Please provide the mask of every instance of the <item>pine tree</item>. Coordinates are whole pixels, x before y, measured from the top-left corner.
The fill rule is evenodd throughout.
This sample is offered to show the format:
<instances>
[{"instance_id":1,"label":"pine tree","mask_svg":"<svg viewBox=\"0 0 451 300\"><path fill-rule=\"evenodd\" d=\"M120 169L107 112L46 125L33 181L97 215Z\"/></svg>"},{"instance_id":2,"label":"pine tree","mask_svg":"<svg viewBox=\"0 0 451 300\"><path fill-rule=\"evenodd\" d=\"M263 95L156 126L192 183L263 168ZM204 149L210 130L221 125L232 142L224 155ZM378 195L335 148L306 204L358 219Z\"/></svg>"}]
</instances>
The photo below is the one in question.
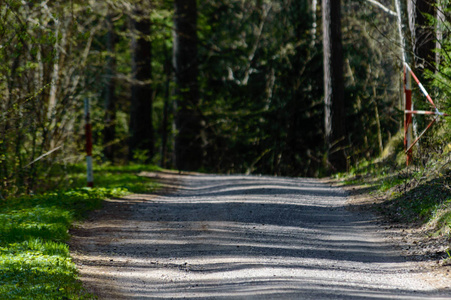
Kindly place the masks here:
<instances>
[{"instance_id":1,"label":"pine tree","mask_svg":"<svg viewBox=\"0 0 451 300\"><path fill-rule=\"evenodd\" d=\"M324 73L325 127L326 144L328 153L328 159L333 169L337 171L346 170L347 164L347 156L345 148L347 143L346 128L346 120L344 106L344 89L343 66L343 55L341 31L341 0L322 0L323 35Z\"/></svg>"},{"instance_id":2,"label":"pine tree","mask_svg":"<svg viewBox=\"0 0 451 300\"><path fill-rule=\"evenodd\" d=\"M129 157L132 160L138 153L147 157L147 162L154 155L154 137L152 121L152 103L153 91L151 83L152 77L151 58L152 60L152 45L150 39L150 27L149 12L146 13L141 2L135 12L133 23L133 27L137 36L135 38L132 45L133 51L133 81L131 99L130 126Z\"/></svg>"},{"instance_id":3,"label":"pine tree","mask_svg":"<svg viewBox=\"0 0 451 300\"><path fill-rule=\"evenodd\" d=\"M199 99L198 76L197 39L197 11L196 0L174 0L174 29L173 60L174 65L176 89L175 93L177 106L175 121L177 130L178 131L175 142L176 167L180 170L195 170L201 167L203 154L202 151L202 127L200 115L198 108Z\"/></svg>"}]
</instances>

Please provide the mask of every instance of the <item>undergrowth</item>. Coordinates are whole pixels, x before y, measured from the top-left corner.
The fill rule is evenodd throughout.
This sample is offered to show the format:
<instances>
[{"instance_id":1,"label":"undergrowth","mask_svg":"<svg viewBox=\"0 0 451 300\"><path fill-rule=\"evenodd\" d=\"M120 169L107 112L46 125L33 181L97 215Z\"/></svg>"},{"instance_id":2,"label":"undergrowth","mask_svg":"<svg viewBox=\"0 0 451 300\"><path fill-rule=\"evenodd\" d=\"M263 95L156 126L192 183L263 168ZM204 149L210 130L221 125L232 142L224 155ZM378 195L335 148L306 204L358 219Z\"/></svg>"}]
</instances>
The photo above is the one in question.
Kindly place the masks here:
<instances>
[{"instance_id":1,"label":"undergrowth","mask_svg":"<svg viewBox=\"0 0 451 300\"><path fill-rule=\"evenodd\" d=\"M131 192L149 192L156 188L156 184L148 178L137 176L137 172L156 170L151 166L133 165L124 167L103 166L96 169L96 189L84 188L84 168L80 166L74 166L68 176L68 185L65 190L15 198L11 198L0 202L0 299L91 299L96 297L85 292L77 278L77 270L71 259L67 242L70 237L68 231L73 222L83 218L87 212L99 208L105 198L120 197Z\"/></svg>"},{"instance_id":2,"label":"undergrowth","mask_svg":"<svg viewBox=\"0 0 451 300\"><path fill-rule=\"evenodd\" d=\"M448 168L449 159L442 156L441 159L434 158L407 168L396 164L378 161L365 161L354 167L347 173L337 174L337 178L346 184L363 185L370 188L376 199L380 199L373 207L392 222L396 222L409 225L424 226L435 235L442 234L450 235L451 221L451 172Z\"/></svg>"}]
</instances>

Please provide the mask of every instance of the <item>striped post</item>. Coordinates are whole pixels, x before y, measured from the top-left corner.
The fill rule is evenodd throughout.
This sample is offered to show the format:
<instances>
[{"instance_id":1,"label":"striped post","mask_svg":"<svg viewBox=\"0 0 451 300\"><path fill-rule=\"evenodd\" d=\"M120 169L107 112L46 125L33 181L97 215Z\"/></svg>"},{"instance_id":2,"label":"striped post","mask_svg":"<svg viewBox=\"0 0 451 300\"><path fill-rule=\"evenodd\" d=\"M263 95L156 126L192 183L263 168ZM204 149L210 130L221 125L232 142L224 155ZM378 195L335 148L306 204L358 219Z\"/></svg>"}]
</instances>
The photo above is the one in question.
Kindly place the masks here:
<instances>
[{"instance_id":1,"label":"striped post","mask_svg":"<svg viewBox=\"0 0 451 300\"><path fill-rule=\"evenodd\" d=\"M451 115L446 113L440 112L430 96L427 91L421 83L410 67L406 62L405 65L404 73L405 77L405 87L406 101L405 116L406 114L405 123L405 140L404 140L407 157L407 166L412 162L412 148L420 139L432 126L438 119L441 116L447 117ZM411 77L415 80L422 93L434 108L434 111L412 110L411 89ZM412 142L412 114L429 115L435 115L434 119L433 119L418 137Z\"/></svg>"},{"instance_id":2,"label":"striped post","mask_svg":"<svg viewBox=\"0 0 451 300\"><path fill-rule=\"evenodd\" d=\"M432 105L435 109L437 109L436 106L427 91L414 73L408 64L406 62L405 67L406 67L408 71L414 79L420 89L420 90L427 99Z\"/></svg>"},{"instance_id":3,"label":"striped post","mask_svg":"<svg viewBox=\"0 0 451 300\"><path fill-rule=\"evenodd\" d=\"M405 96L405 134L404 143L407 157L406 160L407 167L412 163L412 148L411 146L413 138L413 126L412 113L408 112L412 110L412 88L410 72L407 72L408 67L405 63L404 74Z\"/></svg>"},{"instance_id":4,"label":"striped post","mask_svg":"<svg viewBox=\"0 0 451 300\"><path fill-rule=\"evenodd\" d=\"M93 171L92 150L92 128L90 118L90 102L88 98L85 98L84 104L85 118L85 124L86 146L86 151L87 157L86 155L87 169L87 185L88 187L92 187L94 186L93 179Z\"/></svg>"}]
</instances>

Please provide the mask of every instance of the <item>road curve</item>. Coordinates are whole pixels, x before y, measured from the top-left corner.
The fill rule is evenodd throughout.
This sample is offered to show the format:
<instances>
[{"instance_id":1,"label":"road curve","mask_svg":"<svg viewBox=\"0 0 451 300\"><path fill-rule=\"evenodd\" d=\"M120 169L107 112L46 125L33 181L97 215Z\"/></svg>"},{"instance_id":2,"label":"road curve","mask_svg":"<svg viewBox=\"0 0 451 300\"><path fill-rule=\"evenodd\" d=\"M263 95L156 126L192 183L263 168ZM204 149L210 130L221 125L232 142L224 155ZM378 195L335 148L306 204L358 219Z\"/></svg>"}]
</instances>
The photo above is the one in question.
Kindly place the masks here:
<instances>
[{"instance_id":1,"label":"road curve","mask_svg":"<svg viewBox=\"0 0 451 300\"><path fill-rule=\"evenodd\" d=\"M346 210L346 193L339 188L329 186L313 179L248 176L191 175L182 177L178 191L152 198L146 195L133 195L134 202L122 218L112 222L91 221L89 233L77 238L84 240L85 246L78 249L77 261L83 282L89 286L101 285L100 297L106 299L366 299L450 299L451 295L437 290L420 280L412 264L406 261L384 241L371 217Z\"/></svg>"}]
</instances>

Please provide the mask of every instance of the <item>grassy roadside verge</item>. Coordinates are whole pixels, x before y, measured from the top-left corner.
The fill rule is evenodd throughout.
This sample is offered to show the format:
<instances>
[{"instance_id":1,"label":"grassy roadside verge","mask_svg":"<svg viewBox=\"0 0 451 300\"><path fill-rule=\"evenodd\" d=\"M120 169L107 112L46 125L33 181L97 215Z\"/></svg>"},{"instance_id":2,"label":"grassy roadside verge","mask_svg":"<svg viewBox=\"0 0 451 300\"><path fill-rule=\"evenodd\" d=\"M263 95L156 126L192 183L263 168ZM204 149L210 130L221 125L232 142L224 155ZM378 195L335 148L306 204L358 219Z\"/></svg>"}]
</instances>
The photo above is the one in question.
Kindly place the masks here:
<instances>
[{"instance_id":1,"label":"grassy roadside verge","mask_svg":"<svg viewBox=\"0 0 451 300\"><path fill-rule=\"evenodd\" d=\"M370 208L381 214L389 223L402 225L407 228L416 228L421 231L425 239L432 238L441 240L443 245L451 246L451 170L434 168L434 166L404 168L396 171L391 164L365 162L347 174L338 174L335 179L346 185L355 185L363 186L369 190L374 201Z\"/></svg>"},{"instance_id":2,"label":"grassy roadside verge","mask_svg":"<svg viewBox=\"0 0 451 300\"><path fill-rule=\"evenodd\" d=\"M157 187L156 183L147 178L141 177L136 174L141 171L155 171L156 167L150 166L133 165L124 167L101 167L95 170L97 187L92 189L83 188L84 182L83 168L75 166L68 178L70 184L67 190L46 193L38 195L9 199L0 203L0 291L1 299L91 299L95 297L84 292L81 285L77 280L77 270L70 257L67 242L69 238L68 230L74 221L82 219L90 211L100 207L104 199L123 196L131 192L150 192Z\"/></svg>"}]
</instances>

